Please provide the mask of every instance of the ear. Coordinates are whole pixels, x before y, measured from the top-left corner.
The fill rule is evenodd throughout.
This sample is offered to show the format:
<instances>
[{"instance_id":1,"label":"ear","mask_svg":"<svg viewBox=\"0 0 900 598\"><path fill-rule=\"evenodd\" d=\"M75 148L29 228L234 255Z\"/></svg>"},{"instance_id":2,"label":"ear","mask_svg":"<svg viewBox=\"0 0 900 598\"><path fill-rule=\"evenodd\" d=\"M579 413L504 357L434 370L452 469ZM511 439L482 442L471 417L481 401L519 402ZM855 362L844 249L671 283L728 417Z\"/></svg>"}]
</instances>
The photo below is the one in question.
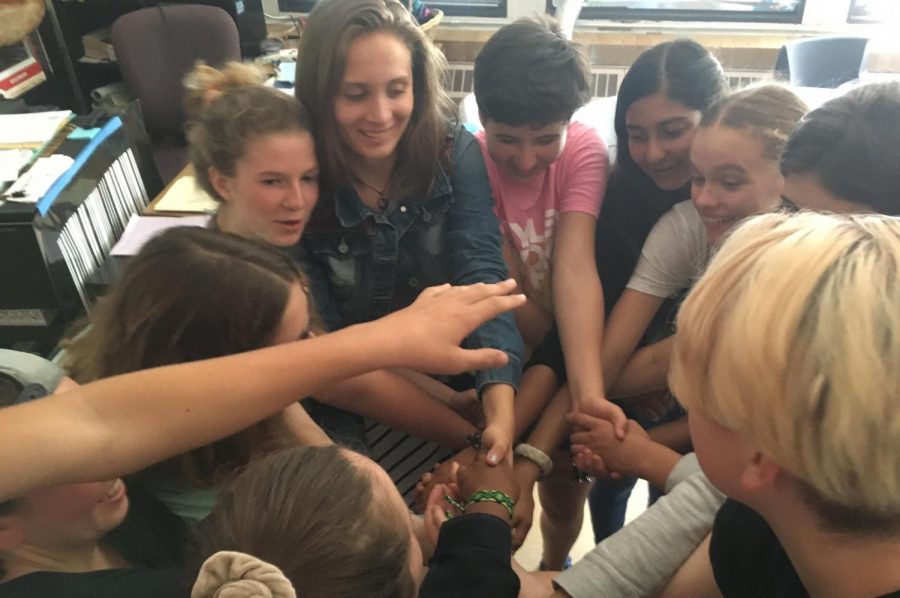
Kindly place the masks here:
<instances>
[{"instance_id":1,"label":"ear","mask_svg":"<svg viewBox=\"0 0 900 598\"><path fill-rule=\"evenodd\" d=\"M767 491L773 488L778 480L782 472L782 468L773 461L765 454L759 451L754 451L745 465L741 474L740 481L741 489L745 492L755 494Z\"/></svg>"},{"instance_id":2,"label":"ear","mask_svg":"<svg viewBox=\"0 0 900 598\"><path fill-rule=\"evenodd\" d=\"M23 544L26 538L25 533L20 524L20 520L14 516L7 516L5 517L0 517L0 552L4 552L14 550Z\"/></svg>"},{"instance_id":3,"label":"ear","mask_svg":"<svg viewBox=\"0 0 900 598\"><path fill-rule=\"evenodd\" d=\"M223 201L229 201L231 197L231 178L226 175L211 165L208 169L208 177L213 188Z\"/></svg>"}]
</instances>

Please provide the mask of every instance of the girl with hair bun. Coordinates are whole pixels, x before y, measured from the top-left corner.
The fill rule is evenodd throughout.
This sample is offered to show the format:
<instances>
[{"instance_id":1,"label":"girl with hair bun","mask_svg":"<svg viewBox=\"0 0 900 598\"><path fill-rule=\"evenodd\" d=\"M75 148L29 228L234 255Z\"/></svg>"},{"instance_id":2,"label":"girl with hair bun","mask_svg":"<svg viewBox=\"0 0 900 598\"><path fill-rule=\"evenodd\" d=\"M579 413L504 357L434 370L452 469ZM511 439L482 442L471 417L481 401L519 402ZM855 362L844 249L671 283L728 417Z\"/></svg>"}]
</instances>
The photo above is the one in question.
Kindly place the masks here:
<instances>
[{"instance_id":1,"label":"girl with hair bun","mask_svg":"<svg viewBox=\"0 0 900 598\"><path fill-rule=\"evenodd\" d=\"M221 203L213 222L213 228L280 247L292 255L319 197L318 164L308 111L294 97L262 84L264 76L258 67L230 62L221 71L200 63L186 78L187 137L191 159L198 185ZM441 400L451 401L464 398L448 387L435 382L427 391L398 374L383 369L333 385L303 403L317 422L337 441L364 452L368 450L361 415L434 442L432 447L463 448L466 438L478 429Z\"/></svg>"},{"instance_id":2,"label":"girl with hair bun","mask_svg":"<svg viewBox=\"0 0 900 598\"><path fill-rule=\"evenodd\" d=\"M282 247L290 246L298 241L318 199L318 164L308 115L305 109L291 96L262 84L263 74L257 67L230 62L220 71L201 63L185 80L188 91L185 102L188 114L187 135L190 157L198 185L221 204L215 216L215 226L222 230Z\"/></svg>"}]
</instances>

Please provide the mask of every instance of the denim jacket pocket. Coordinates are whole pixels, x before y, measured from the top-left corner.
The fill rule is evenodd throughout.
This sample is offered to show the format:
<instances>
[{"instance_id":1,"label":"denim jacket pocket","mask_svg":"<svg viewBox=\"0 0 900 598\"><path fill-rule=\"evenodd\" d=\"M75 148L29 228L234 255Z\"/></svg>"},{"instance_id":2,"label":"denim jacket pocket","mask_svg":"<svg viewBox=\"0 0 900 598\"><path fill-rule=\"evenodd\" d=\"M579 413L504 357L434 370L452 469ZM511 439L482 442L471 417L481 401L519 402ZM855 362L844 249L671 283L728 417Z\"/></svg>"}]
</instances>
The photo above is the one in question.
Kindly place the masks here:
<instances>
[{"instance_id":1,"label":"denim jacket pocket","mask_svg":"<svg viewBox=\"0 0 900 598\"><path fill-rule=\"evenodd\" d=\"M365 298L360 296L360 289L365 289L367 285L366 276L366 263L372 251L371 241L365 234L355 233L338 233L318 234L310 232L304 235L304 242L312 258L322 266L329 276L331 289L335 300L346 321L348 315L362 313L355 309ZM351 323L356 319L351 317L346 323Z\"/></svg>"}]
</instances>

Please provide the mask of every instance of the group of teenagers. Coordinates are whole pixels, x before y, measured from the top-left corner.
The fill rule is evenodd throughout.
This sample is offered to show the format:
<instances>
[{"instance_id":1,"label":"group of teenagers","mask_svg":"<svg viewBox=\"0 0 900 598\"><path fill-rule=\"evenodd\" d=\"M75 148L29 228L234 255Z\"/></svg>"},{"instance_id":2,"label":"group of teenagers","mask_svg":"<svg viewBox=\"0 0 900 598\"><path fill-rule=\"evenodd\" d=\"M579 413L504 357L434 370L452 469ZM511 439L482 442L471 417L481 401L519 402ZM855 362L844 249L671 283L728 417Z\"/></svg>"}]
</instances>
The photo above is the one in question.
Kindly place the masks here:
<instances>
[{"instance_id":1,"label":"group of teenagers","mask_svg":"<svg viewBox=\"0 0 900 598\"><path fill-rule=\"evenodd\" d=\"M175 228L151 240L65 341L57 362L0 349L0 596L380 597L811 596L900 597L900 170L900 82L859 86L811 111L788 87L770 82L731 92L718 60L693 40L668 41L642 52L622 80L616 104L614 159L596 130L572 118L590 98L590 75L583 53L548 18L523 19L498 29L476 58L474 78L481 128L473 134L457 120L456 108L441 88L444 60L397 0L321 0L310 14L302 36L295 98L262 84L260 72L247 65L199 66L186 78L187 136L196 183L221 203L208 228ZM533 525L535 486L541 503L542 571L524 571L511 557ZM637 477L651 483L653 506L624 528L624 504ZM581 528L588 499L597 547L574 565L567 556Z\"/></svg>"}]
</instances>

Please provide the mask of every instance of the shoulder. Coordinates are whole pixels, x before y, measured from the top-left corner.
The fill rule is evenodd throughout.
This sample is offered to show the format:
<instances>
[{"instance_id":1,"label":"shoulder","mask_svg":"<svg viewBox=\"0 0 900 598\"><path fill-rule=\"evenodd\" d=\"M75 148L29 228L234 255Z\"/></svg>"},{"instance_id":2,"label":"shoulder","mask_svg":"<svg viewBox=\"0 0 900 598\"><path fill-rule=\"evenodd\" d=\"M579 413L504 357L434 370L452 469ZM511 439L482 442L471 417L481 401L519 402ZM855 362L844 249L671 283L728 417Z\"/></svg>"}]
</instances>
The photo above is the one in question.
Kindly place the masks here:
<instances>
[{"instance_id":1,"label":"shoulder","mask_svg":"<svg viewBox=\"0 0 900 598\"><path fill-rule=\"evenodd\" d=\"M581 122L573 122L568 126L567 137L567 148L580 149L584 148L593 149L601 149L605 152L606 146L598 131L594 128Z\"/></svg>"},{"instance_id":2,"label":"shoulder","mask_svg":"<svg viewBox=\"0 0 900 598\"><path fill-rule=\"evenodd\" d=\"M155 598L161 596L176 596L184 593L183 579L176 569L157 570L129 568L80 573L37 572L20 577L0 585L0 597L5 598L33 597L38 596L45 598L118 598L122 596L133 598Z\"/></svg>"}]
</instances>

